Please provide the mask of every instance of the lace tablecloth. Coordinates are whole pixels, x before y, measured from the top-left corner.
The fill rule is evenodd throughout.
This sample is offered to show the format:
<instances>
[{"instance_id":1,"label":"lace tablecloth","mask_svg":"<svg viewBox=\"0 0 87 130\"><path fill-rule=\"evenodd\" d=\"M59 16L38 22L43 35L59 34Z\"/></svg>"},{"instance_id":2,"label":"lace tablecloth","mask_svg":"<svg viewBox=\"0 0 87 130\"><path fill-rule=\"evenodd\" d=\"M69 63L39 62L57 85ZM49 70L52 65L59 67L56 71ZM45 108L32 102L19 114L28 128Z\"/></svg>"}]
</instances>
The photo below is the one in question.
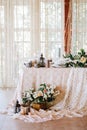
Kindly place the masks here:
<instances>
[{"instance_id":1,"label":"lace tablecloth","mask_svg":"<svg viewBox=\"0 0 87 130\"><path fill-rule=\"evenodd\" d=\"M39 122L53 119L57 119L62 117L65 116L72 117L76 117L80 116L87 115L87 68L25 68L23 72L22 74L21 72L20 80L17 87L14 97L9 107L9 112L7 111L9 113L11 113L10 109L16 100L17 98L21 103L21 93L26 90L27 90L32 87L34 87L37 89L40 85L41 83L45 83L60 86L65 90L65 96L63 100L59 103L53 107L52 107L50 111L48 111L40 110L39 112L35 110L31 109L31 114L30 112L28 116L24 116L19 114L13 116L14 118L18 118L26 121L33 122Z\"/></svg>"},{"instance_id":2,"label":"lace tablecloth","mask_svg":"<svg viewBox=\"0 0 87 130\"><path fill-rule=\"evenodd\" d=\"M69 68L24 68L23 72L21 72L20 77L20 79L16 90L16 94L14 98L14 99L18 98L21 102L21 93L25 91L25 90L29 90L29 88L33 88L31 87L38 89L40 86L40 84L44 83L53 85L58 86L60 86L64 88L65 89L67 89L67 82L70 74L70 70L72 69Z\"/></svg>"}]
</instances>

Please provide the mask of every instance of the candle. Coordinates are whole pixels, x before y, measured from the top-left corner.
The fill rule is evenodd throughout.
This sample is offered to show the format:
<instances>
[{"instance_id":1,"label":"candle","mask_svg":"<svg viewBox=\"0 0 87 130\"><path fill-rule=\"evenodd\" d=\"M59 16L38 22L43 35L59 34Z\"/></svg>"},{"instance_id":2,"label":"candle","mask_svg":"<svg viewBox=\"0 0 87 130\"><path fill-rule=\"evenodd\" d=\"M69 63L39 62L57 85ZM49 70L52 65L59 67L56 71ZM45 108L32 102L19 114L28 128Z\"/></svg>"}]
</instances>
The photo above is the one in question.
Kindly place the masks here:
<instances>
[{"instance_id":1,"label":"candle","mask_svg":"<svg viewBox=\"0 0 87 130\"><path fill-rule=\"evenodd\" d=\"M61 55L61 49L59 47L59 59Z\"/></svg>"}]
</instances>

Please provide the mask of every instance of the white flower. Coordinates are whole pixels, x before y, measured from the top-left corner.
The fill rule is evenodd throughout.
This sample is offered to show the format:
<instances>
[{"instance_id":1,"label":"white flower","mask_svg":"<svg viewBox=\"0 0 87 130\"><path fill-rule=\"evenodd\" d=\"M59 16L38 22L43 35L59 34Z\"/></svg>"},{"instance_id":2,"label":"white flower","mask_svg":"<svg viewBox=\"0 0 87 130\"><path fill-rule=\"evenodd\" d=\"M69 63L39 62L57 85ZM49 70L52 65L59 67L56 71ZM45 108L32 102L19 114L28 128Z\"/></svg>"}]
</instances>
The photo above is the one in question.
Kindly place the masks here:
<instances>
[{"instance_id":1,"label":"white flower","mask_svg":"<svg viewBox=\"0 0 87 130\"><path fill-rule=\"evenodd\" d=\"M79 60L76 60L72 61L76 64L78 61Z\"/></svg>"},{"instance_id":2,"label":"white flower","mask_svg":"<svg viewBox=\"0 0 87 130\"><path fill-rule=\"evenodd\" d=\"M51 91L51 94L55 93L54 92L53 88Z\"/></svg>"},{"instance_id":3,"label":"white flower","mask_svg":"<svg viewBox=\"0 0 87 130\"><path fill-rule=\"evenodd\" d=\"M25 96L30 97L30 93L27 92L27 95Z\"/></svg>"},{"instance_id":4,"label":"white flower","mask_svg":"<svg viewBox=\"0 0 87 130\"><path fill-rule=\"evenodd\" d=\"M43 96L43 95L42 91L38 91L38 94L37 92L38 97Z\"/></svg>"},{"instance_id":5,"label":"white flower","mask_svg":"<svg viewBox=\"0 0 87 130\"><path fill-rule=\"evenodd\" d=\"M33 95L34 98L37 98L38 97L37 92L34 92Z\"/></svg>"},{"instance_id":6,"label":"white flower","mask_svg":"<svg viewBox=\"0 0 87 130\"><path fill-rule=\"evenodd\" d=\"M85 63L87 59L83 56L82 56L80 60L81 63Z\"/></svg>"},{"instance_id":7,"label":"white flower","mask_svg":"<svg viewBox=\"0 0 87 130\"><path fill-rule=\"evenodd\" d=\"M32 101L34 100L30 97L29 100Z\"/></svg>"},{"instance_id":8,"label":"white flower","mask_svg":"<svg viewBox=\"0 0 87 130\"><path fill-rule=\"evenodd\" d=\"M47 91L47 95L51 94L50 93L50 91Z\"/></svg>"},{"instance_id":9,"label":"white flower","mask_svg":"<svg viewBox=\"0 0 87 130\"><path fill-rule=\"evenodd\" d=\"M43 96L46 101L47 99L47 95L45 93Z\"/></svg>"},{"instance_id":10,"label":"white flower","mask_svg":"<svg viewBox=\"0 0 87 130\"><path fill-rule=\"evenodd\" d=\"M48 96L49 97L51 97L50 93Z\"/></svg>"}]
</instances>

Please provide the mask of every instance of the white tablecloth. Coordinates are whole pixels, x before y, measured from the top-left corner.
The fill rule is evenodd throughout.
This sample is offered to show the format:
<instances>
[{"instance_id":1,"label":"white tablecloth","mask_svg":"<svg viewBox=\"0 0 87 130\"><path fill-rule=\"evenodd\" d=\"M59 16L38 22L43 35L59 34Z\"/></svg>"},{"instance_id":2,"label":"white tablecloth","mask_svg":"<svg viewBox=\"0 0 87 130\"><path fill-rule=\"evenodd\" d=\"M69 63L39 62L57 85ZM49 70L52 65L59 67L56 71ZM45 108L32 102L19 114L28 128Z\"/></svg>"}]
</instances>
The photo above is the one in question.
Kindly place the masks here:
<instances>
[{"instance_id":1,"label":"white tablecloth","mask_svg":"<svg viewBox=\"0 0 87 130\"><path fill-rule=\"evenodd\" d=\"M17 98L21 103L21 93L26 90L27 90L32 87L36 88L37 89L40 85L42 83L52 84L60 86L64 89L65 89L65 96L62 102L58 103L56 106L52 107L52 110L47 112L42 110L38 112L37 113L34 109L30 114L32 115L29 115L27 119L23 118L20 114L17 118L23 119L29 121L44 121L52 119L57 119L64 116L73 117L73 116L77 117L78 116L82 116L87 114L87 68L24 68L23 73L21 73L20 80L17 87L14 98L14 102ZM56 110L57 112L54 111ZM32 113L34 114L31 114Z\"/></svg>"},{"instance_id":2,"label":"white tablecloth","mask_svg":"<svg viewBox=\"0 0 87 130\"><path fill-rule=\"evenodd\" d=\"M22 84L21 88L24 90L28 90L29 88L34 87L37 89L39 86L40 88L40 84L43 83L51 84L56 85L61 85L62 87L66 87L67 85L67 81L69 76L70 70L70 68L25 68L23 72L22 79ZM20 84L18 87L19 89Z\"/></svg>"},{"instance_id":3,"label":"white tablecloth","mask_svg":"<svg viewBox=\"0 0 87 130\"><path fill-rule=\"evenodd\" d=\"M20 94L26 90L29 90L29 88L33 88L32 87L37 89L38 88L40 87L40 84L44 83L53 85L58 86L60 86L64 88L65 89L67 89L67 84L70 73L70 70L72 69L68 68L24 68L23 72L21 72L20 77L20 79L17 87L16 96L15 98L17 98L21 100L20 98L21 96Z\"/></svg>"}]
</instances>

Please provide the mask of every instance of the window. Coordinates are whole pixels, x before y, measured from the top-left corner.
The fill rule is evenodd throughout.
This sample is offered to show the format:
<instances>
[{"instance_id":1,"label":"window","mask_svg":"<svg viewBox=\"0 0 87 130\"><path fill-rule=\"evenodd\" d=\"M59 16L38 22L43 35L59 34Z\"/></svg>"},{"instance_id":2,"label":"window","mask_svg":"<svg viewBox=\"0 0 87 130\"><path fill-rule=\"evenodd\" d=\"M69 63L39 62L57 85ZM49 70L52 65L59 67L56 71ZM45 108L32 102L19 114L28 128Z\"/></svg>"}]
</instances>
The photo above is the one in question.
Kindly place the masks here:
<instances>
[{"instance_id":1,"label":"window","mask_svg":"<svg viewBox=\"0 0 87 130\"><path fill-rule=\"evenodd\" d=\"M64 19L63 15L63 0L0 0L0 78L1 76L0 83L0 87L3 87L1 86L7 87L16 86L19 73L20 70L23 66L24 62L28 62L31 58L38 56L42 53L43 53L46 58L57 58L62 55L61 52L62 52L63 44L63 23Z\"/></svg>"}]
</instances>

